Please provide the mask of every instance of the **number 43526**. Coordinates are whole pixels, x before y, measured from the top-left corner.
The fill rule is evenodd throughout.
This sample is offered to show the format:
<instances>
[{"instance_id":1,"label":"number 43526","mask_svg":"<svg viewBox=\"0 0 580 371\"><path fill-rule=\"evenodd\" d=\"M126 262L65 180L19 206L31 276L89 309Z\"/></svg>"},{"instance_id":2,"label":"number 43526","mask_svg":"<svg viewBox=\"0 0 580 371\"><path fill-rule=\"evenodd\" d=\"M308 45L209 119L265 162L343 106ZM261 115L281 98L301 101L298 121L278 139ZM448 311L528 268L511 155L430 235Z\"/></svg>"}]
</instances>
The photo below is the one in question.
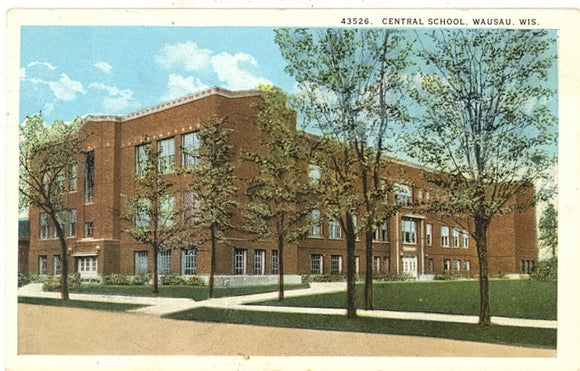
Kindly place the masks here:
<instances>
[{"instance_id":1,"label":"number 43526","mask_svg":"<svg viewBox=\"0 0 580 371\"><path fill-rule=\"evenodd\" d=\"M366 25L370 24L369 18L342 18L341 23L341 24L348 25Z\"/></svg>"}]
</instances>

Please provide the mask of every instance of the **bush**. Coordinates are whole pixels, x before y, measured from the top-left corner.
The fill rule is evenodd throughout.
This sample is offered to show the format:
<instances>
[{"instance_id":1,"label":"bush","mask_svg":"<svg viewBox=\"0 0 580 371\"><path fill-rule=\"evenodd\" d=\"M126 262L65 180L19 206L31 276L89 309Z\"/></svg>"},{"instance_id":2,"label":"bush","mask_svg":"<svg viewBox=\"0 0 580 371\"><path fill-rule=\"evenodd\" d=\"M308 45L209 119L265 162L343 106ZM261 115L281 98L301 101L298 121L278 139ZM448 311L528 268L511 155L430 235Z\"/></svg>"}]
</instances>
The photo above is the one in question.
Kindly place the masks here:
<instances>
[{"instance_id":1,"label":"bush","mask_svg":"<svg viewBox=\"0 0 580 371\"><path fill-rule=\"evenodd\" d=\"M21 287L31 283L31 278L29 274L19 272L18 275L18 287Z\"/></svg>"},{"instance_id":2,"label":"bush","mask_svg":"<svg viewBox=\"0 0 580 371\"><path fill-rule=\"evenodd\" d=\"M132 277L131 284L134 285L144 285L148 284L151 280L152 277L151 274L146 273L142 273Z\"/></svg>"},{"instance_id":3,"label":"bush","mask_svg":"<svg viewBox=\"0 0 580 371\"><path fill-rule=\"evenodd\" d=\"M338 282L345 281L346 279L346 274L344 273L337 273L333 274L329 274L309 275L303 275L301 278L302 283L317 282Z\"/></svg>"},{"instance_id":4,"label":"bush","mask_svg":"<svg viewBox=\"0 0 580 371\"><path fill-rule=\"evenodd\" d=\"M161 276L160 277L160 284L163 285L184 285L186 284L186 280L181 276L180 276L173 274L169 274Z\"/></svg>"},{"instance_id":5,"label":"bush","mask_svg":"<svg viewBox=\"0 0 580 371\"><path fill-rule=\"evenodd\" d=\"M198 276L191 276L187 278L186 283L187 285L198 286L204 286L205 284L204 280Z\"/></svg>"},{"instance_id":6,"label":"bush","mask_svg":"<svg viewBox=\"0 0 580 371\"><path fill-rule=\"evenodd\" d=\"M553 257L548 260L540 262L538 266L530 275L530 279L538 281L557 281L558 273L558 261L557 257Z\"/></svg>"},{"instance_id":7,"label":"bush","mask_svg":"<svg viewBox=\"0 0 580 371\"><path fill-rule=\"evenodd\" d=\"M414 278L410 275L405 273L400 274L392 273L388 273L386 274L374 272L373 275L373 280L382 281L407 281L412 279Z\"/></svg>"},{"instance_id":8,"label":"bush","mask_svg":"<svg viewBox=\"0 0 580 371\"><path fill-rule=\"evenodd\" d=\"M60 280L60 276L47 276L43 284L42 291L57 292L61 290ZM79 291L81 283L81 278L79 273L75 273L68 275L67 279L68 287L69 291Z\"/></svg>"},{"instance_id":9,"label":"bush","mask_svg":"<svg viewBox=\"0 0 580 371\"><path fill-rule=\"evenodd\" d=\"M129 275L121 274L109 274L111 275L106 275L102 276L102 283L106 285L130 285L131 283L131 279Z\"/></svg>"}]
</instances>

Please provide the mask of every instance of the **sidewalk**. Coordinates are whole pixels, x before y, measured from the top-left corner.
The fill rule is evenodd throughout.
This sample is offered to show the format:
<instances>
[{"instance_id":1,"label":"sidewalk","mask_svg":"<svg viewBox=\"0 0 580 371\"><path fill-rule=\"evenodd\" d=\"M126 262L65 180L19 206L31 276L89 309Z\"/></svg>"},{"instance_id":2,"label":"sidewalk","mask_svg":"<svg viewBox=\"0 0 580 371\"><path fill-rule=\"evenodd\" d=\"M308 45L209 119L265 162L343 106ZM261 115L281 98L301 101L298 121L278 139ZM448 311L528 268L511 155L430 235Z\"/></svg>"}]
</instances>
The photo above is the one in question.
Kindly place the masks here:
<instances>
[{"instance_id":1,"label":"sidewalk","mask_svg":"<svg viewBox=\"0 0 580 371\"><path fill-rule=\"evenodd\" d=\"M191 299L179 298L147 297L120 296L112 295L70 294L70 299L79 300L143 304L149 306L133 310L128 312L135 313L157 315L198 307L206 307L238 309L274 312L315 313L321 314L344 315L345 309L288 307L280 307L249 305L243 305L243 303L278 298L278 292L265 293L243 296L216 298L197 302ZM357 310L358 316L398 319L420 320L450 322L477 323L479 317L468 315L457 315L430 313L389 311L375 310L371 311ZM491 316L492 323L499 325L524 327L557 328L557 321L498 317ZM345 282L334 282L330 283L311 283L311 287L307 289L289 290L285 291L285 297L288 297L345 290ZM18 296L44 297L59 298L61 293L55 292L42 292L42 284L34 283L18 289Z\"/></svg>"}]
</instances>

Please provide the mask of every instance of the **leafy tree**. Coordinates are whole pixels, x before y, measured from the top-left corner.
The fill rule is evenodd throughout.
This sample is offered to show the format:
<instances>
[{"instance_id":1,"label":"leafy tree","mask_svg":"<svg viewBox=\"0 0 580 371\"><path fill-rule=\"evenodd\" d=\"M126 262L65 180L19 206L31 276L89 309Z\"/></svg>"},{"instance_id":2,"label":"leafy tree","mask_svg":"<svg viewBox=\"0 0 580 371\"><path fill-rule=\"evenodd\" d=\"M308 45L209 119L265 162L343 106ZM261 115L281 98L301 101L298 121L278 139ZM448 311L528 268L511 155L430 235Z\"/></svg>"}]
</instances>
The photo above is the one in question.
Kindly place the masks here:
<instances>
[{"instance_id":1,"label":"leafy tree","mask_svg":"<svg viewBox=\"0 0 580 371\"><path fill-rule=\"evenodd\" d=\"M161 151L150 144L142 146L141 162L138 166L139 171L135 176L134 191L131 197L124 195L124 201L129 211L121 217L131 225L123 231L137 241L150 246L153 252L153 279L152 292L159 293L159 273L158 260L160 252L181 246L188 226L187 221L183 216L183 209L175 207L174 194L176 190L173 181L161 171L159 164Z\"/></svg>"},{"instance_id":2,"label":"leafy tree","mask_svg":"<svg viewBox=\"0 0 580 371\"><path fill-rule=\"evenodd\" d=\"M209 241L211 250L210 273L208 285L209 298L214 296L214 276L216 268L216 251L219 243L228 243L226 232L234 229L231 220L234 208L239 204L233 199L237 189L235 183L234 168L232 162L232 147L229 140L230 130L225 127L226 117L213 116L207 120L200 122L200 129L197 133L199 144L199 151L195 154L199 159L191 168L187 169L191 176L190 189L194 194L198 204L193 212L194 226L197 230L209 230L209 237L197 237L197 243L201 245Z\"/></svg>"},{"instance_id":3,"label":"leafy tree","mask_svg":"<svg viewBox=\"0 0 580 371\"><path fill-rule=\"evenodd\" d=\"M547 150L556 141L554 125L557 121L545 103L555 92L544 82L555 58L550 52L555 40L544 30L436 30L419 36L423 47L419 54L426 64L421 86L413 93L424 112L420 124L407 139L409 154L424 164L439 170L429 176L428 180L436 184L441 193L430 205L431 210L453 217L468 230L476 241L479 265L480 297L479 323L485 325L490 323L487 251L487 231L493 217L528 208L539 198L544 198L550 190L544 189L534 193L532 185L545 178L556 160Z\"/></svg>"},{"instance_id":4,"label":"leafy tree","mask_svg":"<svg viewBox=\"0 0 580 371\"><path fill-rule=\"evenodd\" d=\"M552 253L552 257L556 257L556 251L558 243L558 227L557 212L553 204L549 203L542 215L539 222L539 227L540 235L539 239L544 247L550 248Z\"/></svg>"},{"instance_id":5,"label":"leafy tree","mask_svg":"<svg viewBox=\"0 0 580 371\"><path fill-rule=\"evenodd\" d=\"M82 142L86 136L79 133L80 119L67 123L59 120L48 126L44 122L42 114L38 113L27 117L26 121L20 127L19 182L20 207L34 207L45 213L54 227L61 247L61 266L62 272L60 278L61 299L69 300L67 279L68 275L68 265L66 239L64 224L69 208L62 194L65 190L65 179L70 176L78 164L82 154Z\"/></svg>"},{"instance_id":6,"label":"leafy tree","mask_svg":"<svg viewBox=\"0 0 580 371\"><path fill-rule=\"evenodd\" d=\"M317 163L323 167L321 180L318 188L320 204L329 219L338 221L346 236L347 264L347 317L356 317L354 296L355 262L354 256L356 235L364 231L366 239L365 309L372 309L372 242L373 230L379 222L386 219L396 209L385 204L385 195L392 187L384 176L387 165L385 158L389 125L404 120L404 110L399 107L400 97L396 93L403 85L398 70L405 67L409 46L401 36L389 30L328 29L324 30L300 29L277 29L276 40L288 64L285 70L298 81L301 92L296 98L295 103L307 122L321 133L321 138L314 147L314 157Z\"/></svg>"},{"instance_id":7,"label":"leafy tree","mask_svg":"<svg viewBox=\"0 0 580 371\"><path fill-rule=\"evenodd\" d=\"M284 246L307 236L309 229L310 210L308 207L310 191L303 169L307 163L305 138L296 132L294 112L286 106L286 94L279 89L271 86L259 85L259 89L264 102L257 104L258 114L256 126L263 135L260 140L263 150L246 154L246 159L255 165L256 176L250 180L246 193L251 201L244 207L244 216L249 222L249 231L257 235L259 239L273 238L277 241L278 251L278 268L279 300L284 300Z\"/></svg>"}]
</instances>

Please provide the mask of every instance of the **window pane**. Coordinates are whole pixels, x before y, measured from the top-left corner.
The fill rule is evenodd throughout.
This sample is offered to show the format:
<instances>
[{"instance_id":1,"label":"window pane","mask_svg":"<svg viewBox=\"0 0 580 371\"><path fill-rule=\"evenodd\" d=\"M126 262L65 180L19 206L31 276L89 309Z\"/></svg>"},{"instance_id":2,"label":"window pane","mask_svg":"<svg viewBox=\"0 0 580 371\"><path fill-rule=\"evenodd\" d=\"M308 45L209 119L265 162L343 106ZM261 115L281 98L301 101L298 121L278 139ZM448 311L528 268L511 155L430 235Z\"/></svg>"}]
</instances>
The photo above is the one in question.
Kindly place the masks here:
<instances>
[{"instance_id":1,"label":"window pane","mask_svg":"<svg viewBox=\"0 0 580 371\"><path fill-rule=\"evenodd\" d=\"M160 152L159 154L158 161L159 171L163 174L171 173L174 171L175 155L175 149L174 138L167 139L158 141L157 145Z\"/></svg>"},{"instance_id":2,"label":"window pane","mask_svg":"<svg viewBox=\"0 0 580 371\"><path fill-rule=\"evenodd\" d=\"M185 168L189 167L199 162L199 141L196 132L186 134L182 135L182 149L181 166Z\"/></svg>"}]
</instances>

